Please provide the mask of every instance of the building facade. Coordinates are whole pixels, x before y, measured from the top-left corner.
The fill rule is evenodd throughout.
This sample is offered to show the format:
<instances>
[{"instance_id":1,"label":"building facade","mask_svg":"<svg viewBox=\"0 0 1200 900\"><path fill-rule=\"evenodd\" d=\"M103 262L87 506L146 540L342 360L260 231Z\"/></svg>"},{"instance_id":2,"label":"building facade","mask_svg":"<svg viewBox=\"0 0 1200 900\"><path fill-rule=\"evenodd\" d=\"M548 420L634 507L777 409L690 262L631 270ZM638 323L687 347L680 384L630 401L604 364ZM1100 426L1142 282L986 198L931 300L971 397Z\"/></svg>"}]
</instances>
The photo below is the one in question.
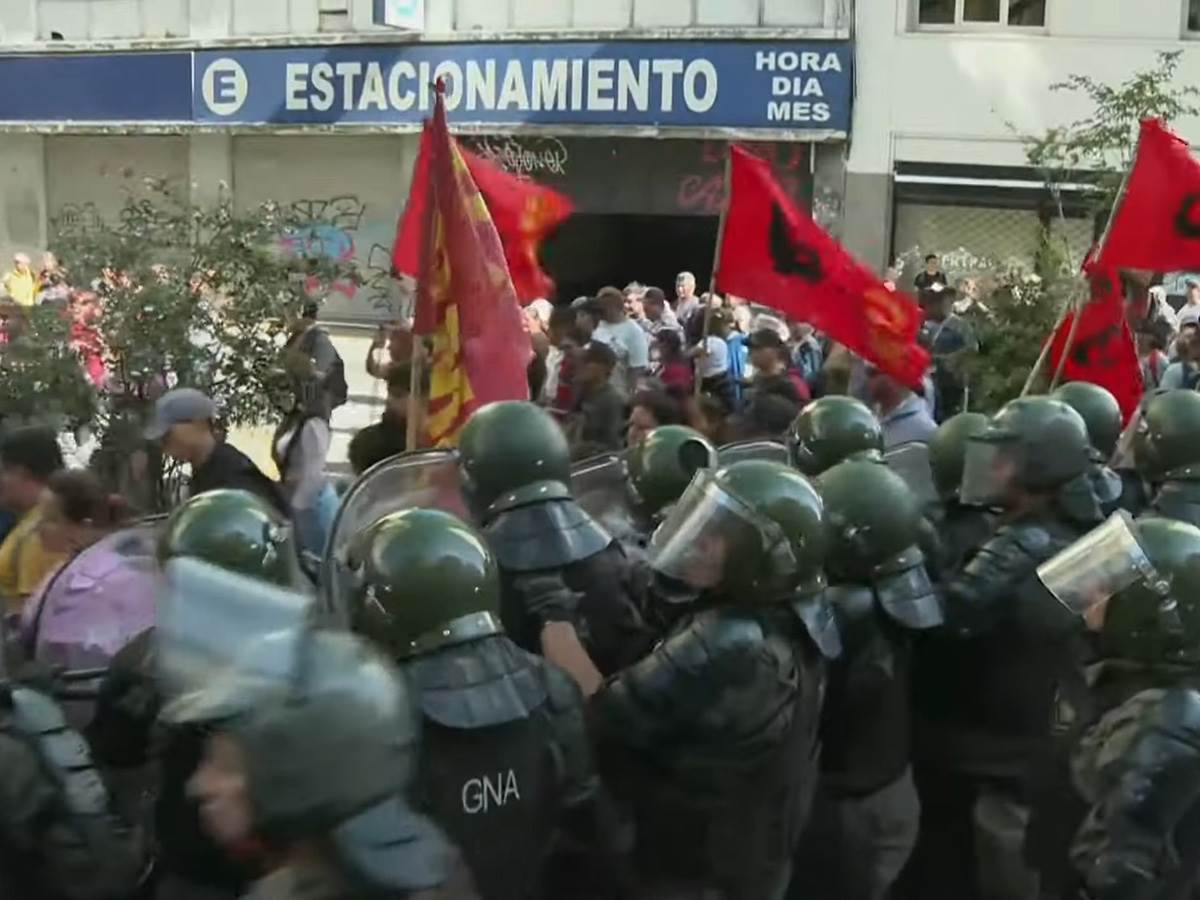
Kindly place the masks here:
<instances>
[{"instance_id":1,"label":"building facade","mask_svg":"<svg viewBox=\"0 0 1200 900\"><path fill-rule=\"evenodd\" d=\"M388 269L396 220L406 198L422 120L431 110L433 81L443 78L451 126L474 148L508 168L560 188L573 199L577 212L545 250L564 297L633 279L668 286L676 270L691 269L703 280L711 267L728 140L747 140L775 162L789 191L834 227L841 226L853 89L851 0L0 0L0 254L45 247L62 217L110 217L151 178L166 179L199 203L211 203L226 190L240 209L275 200L327 224L321 243L327 252L359 259L368 284L346 286L328 298L327 317L356 322L384 317L399 299ZM389 12L417 27L405 31L379 24Z\"/></svg>"},{"instance_id":2,"label":"building facade","mask_svg":"<svg viewBox=\"0 0 1200 900\"><path fill-rule=\"evenodd\" d=\"M1114 84L1155 65L1160 51L1183 51L1178 83L1195 85L1200 77L1200 0L859 0L855 16L856 98L846 182L844 236L863 258L880 267L896 256L912 263L928 252L948 255L947 271L970 269L976 260L1030 259L1045 221L1066 238L1076 256L1081 258L1092 238L1092 222L1071 215L1070 189L1055 197L1045 190L1043 176L1027 166L1024 137L1079 120L1092 112L1087 97L1051 88L1075 74ZM1200 140L1200 121L1181 121L1175 125L1194 142ZM1067 215L1059 217L1059 199Z\"/></svg>"}]
</instances>

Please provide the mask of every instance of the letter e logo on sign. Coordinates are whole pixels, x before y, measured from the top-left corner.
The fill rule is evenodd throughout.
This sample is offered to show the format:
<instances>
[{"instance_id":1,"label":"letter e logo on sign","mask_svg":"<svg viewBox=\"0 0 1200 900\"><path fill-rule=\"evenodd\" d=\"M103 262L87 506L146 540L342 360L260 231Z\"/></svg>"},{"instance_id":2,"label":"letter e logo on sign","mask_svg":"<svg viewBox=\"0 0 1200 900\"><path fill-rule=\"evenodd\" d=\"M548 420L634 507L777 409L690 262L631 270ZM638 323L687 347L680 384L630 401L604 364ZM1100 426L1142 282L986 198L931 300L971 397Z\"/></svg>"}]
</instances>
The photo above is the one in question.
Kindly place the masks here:
<instances>
[{"instance_id":1,"label":"letter e logo on sign","mask_svg":"<svg viewBox=\"0 0 1200 900\"><path fill-rule=\"evenodd\" d=\"M203 75L201 87L203 99L206 105L213 114L224 117L233 115L241 109L247 98L249 90L248 80L244 68L235 60L228 58L222 58L214 61L208 66Z\"/></svg>"}]
</instances>

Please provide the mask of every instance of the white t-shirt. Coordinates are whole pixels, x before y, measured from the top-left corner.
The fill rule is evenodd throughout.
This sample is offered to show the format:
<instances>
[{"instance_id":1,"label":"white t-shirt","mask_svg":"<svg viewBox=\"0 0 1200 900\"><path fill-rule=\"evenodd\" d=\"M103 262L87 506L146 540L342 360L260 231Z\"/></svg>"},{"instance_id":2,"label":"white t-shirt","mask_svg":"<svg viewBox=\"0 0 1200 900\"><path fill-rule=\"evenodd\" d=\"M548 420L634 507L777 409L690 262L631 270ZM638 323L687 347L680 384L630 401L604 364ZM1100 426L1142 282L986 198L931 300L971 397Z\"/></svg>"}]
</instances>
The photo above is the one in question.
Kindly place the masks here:
<instances>
[{"instance_id":1,"label":"white t-shirt","mask_svg":"<svg viewBox=\"0 0 1200 900\"><path fill-rule=\"evenodd\" d=\"M626 368L647 368L649 363L649 340L644 330L634 321L629 318L616 323L600 322L592 334L593 339L608 344L616 353L619 364Z\"/></svg>"},{"instance_id":2,"label":"white t-shirt","mask_svg":"<svg viewBox=\"0 0 1200 900\"><path fill-rule=\"evenodd\" d=\"M729 351L727 342L722 338L709 335L704 343L708 354L701 358L700 372L702 378L708 378L719 375L727 371L729 367Z\"/></svg>"}]
</instances>

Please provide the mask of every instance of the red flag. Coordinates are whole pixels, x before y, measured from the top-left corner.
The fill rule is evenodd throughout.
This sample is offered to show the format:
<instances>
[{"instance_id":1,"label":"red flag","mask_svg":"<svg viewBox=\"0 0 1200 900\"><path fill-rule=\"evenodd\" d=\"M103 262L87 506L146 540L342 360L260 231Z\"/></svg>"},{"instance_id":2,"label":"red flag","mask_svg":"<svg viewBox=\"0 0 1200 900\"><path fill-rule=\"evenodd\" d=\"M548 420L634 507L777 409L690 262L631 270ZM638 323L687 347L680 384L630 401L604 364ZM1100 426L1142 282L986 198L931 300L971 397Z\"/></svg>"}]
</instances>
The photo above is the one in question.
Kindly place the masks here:
<instances>
[{"instance_id":1,"label":"red flag","mask_svg":"<svg viewBox=\"0 0 1200 900\"><path fill-rule=\"evenodd\" d=\"M429 440L436 446L452 446L462 425L476 408L492 401L528 398L527 367L531 345L508 271L501 243L485 203L447 127L443 97L439 92L431 126L427 129L427 185L414 332L434 335L428 420Z\"/></svg>"},{"instance_id":2,"label":"red flag","mask_svg":"<svg viewBox=\"0 0 1200 900\"><path fill-rule=\"evenodd\" d=\"M541 244L571 213L573 208L569 199L556 191L510 174L464 148L455 142L487 206L500 237L510 274L519 299L523 303L552 295L554 283L539 265L538 252ZM429 126L423 132L407 204L399 223L393 253L393 268L396 272L415 276L419 264L420 230L428 189Z\"/></svg>"},{"instance_id":3,"label":"red flag","mask_svg":"<svg viewBox=\"0 0 1200 900\"><path fill-rule=\"evenodd\" d=\"M1107 269L1126 268L1156 271L1175 271L1200 267L1200 161L1192 156L1187 142L1172 132L1158 119L1142 120L1140 136L1134 162L1098 256L1099 262Z\"/></svg>"},{"instance_id":4,"label":"red flag","mask_svg":"<svg viewBox=\"0 0 1200 900\"><path fill-rule=\"evenodd\" d=\"M768 163L739 147L732 146L730 196L716 276L717 290L754 300L809 323L907 385L918 386L930 362L929 354L915 342L923 317L917 302L899 292L892 292L871 271L857 261L803 211L798 209L773 177Z\"/></svg>"},{"instance_id":5,"label":"red flag","mask_svg":"<svg viewBox=\"0 0 1200 900\"><path fill-rule=\"evenodd\" d=\"M1081 310L1079 324L1062 370L1063 381L1085 381L1104 387L1112 393L1120 405L1123 423L1127 424L1137 408L1143 393L1142 373L1135 343L1125 317L1123 293L1115 271L1105 271L1093 266L1091 271L1092 297ZM1068 339L1075 313L1066 317L1053 336L1050 354L1050 371L1056 371Z\"/></svg>"}]
</instances>

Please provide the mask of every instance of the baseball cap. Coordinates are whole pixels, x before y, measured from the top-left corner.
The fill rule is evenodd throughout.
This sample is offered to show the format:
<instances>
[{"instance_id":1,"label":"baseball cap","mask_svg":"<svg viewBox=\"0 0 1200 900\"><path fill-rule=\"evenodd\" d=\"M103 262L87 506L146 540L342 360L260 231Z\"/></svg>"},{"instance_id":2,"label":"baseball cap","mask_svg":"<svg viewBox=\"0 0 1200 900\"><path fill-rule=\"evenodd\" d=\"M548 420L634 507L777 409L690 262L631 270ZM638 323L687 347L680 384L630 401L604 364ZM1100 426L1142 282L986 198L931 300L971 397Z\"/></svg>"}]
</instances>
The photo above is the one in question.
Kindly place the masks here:
<instances>
[{"instance_id":1,"label":"baseball cap","mask_svg":"<svg viewBox=\"0 0 1200 900\"><path fill-rule=\"evenodd\" d=\"M162 440L173 425L191 422L212 420L216 415L216 407L212 400L201 391L191 388L178 388L168 392L156 401L152 422L144 429L144 436L147 440L156 441Z\"/></svg>"}]
</instances>

